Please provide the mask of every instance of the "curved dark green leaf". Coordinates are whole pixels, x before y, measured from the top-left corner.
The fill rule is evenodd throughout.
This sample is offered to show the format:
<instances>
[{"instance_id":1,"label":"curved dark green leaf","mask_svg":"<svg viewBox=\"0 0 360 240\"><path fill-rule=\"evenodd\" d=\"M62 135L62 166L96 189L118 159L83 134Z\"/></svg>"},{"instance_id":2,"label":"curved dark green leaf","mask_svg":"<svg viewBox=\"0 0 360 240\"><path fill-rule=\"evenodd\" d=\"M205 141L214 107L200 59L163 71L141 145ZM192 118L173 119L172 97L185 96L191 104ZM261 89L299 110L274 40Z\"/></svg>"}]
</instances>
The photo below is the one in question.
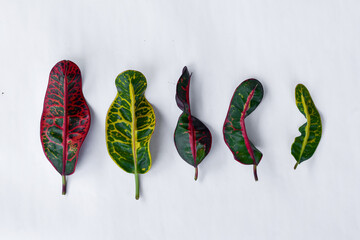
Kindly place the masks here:
<instances>
[{"instance_id":1,"label":"curved dark green leaf","mask_svg":"<svg viewBox=\"0 0 360 240\"><path fill-rule=\"evenodd\" d=\"M144 96L147 85L146 79L143 74L137 71L129 70L118 75L115 82L118 93L108 111L106 121L106 141L109 154L118 166L127 172L135 175L136 194L134 198L139 199L139 185L138 174L146 173L151 168L151 156L149 146L150 140L155 127L155 116L154 111L151 105Z\"/></svg>"},{"instance_id":2,"label":"curved dark green leaf","mask_svg":"<svg viewBox=\"0 0 360 240\"><path fill-rule=\"evenodd\" d=\"M206 156L209 152L211 148L212 139L211 134L208 128L198 119L192 116L190 106L189 91L191 75L189 73L187 67L184 67L182 74L177 83L176 100L178 107L184 112L180 115L175 131L174 136L174 140L176 148L179 154L184 160L195 168L195 175L194 179L197 180L198 176L198 166Z\"/></svg>"},{"instance_id":3,"label":"curved dark green leaf","mask_svg":"<svg viewBox=\"0 0 360 240\"><path fill-rule=\"evenodd\" d=\"M295 94L296 104L301 113L304 115L307 120L307 122L299 128L301 135L295 138L295 140L291 148L291 152L297 162L294 169L302 162L310 158L314 153L320 141L322 133L322 127L320 114L317 110L308 90L304 85L298 84L295 90Z\"/></svg>"},{"instance_id":4,"label":"curved dark green leaf","mask_svg":"<svg viewBox=\"0 0 360 240\"><path fill-rule=\"evenodd\" d=\"M223 127L223 133L225 142L233 154L235 159L241 163L250 165L252 163L255 180L258 180L256 168L262 158L262 154L250 141L247 135L245 124L245 118L252 113L260 103L263 97L263 88L261 83L255 79L248 79L240 84L236 89L233 95Z\"/></svg>"},{"instance_id":5,"label":"curved dark green leaf","mask_svg":"<svg viewBox=\"0 0 360 240\"><path fill-rule=\"evenodd\" d=\"M52 69L50 73L47 91L45 97L40 129L41 141L45 155L54 167L62 176L63 184L62 193L66 195L66 175L72 174L75 170L76 165L80 148L88 132L90 125L90 112L82 92L82 82L80 70L76 64L70 61L64 60L57 63Z\"/></svg>"}]
</instances>

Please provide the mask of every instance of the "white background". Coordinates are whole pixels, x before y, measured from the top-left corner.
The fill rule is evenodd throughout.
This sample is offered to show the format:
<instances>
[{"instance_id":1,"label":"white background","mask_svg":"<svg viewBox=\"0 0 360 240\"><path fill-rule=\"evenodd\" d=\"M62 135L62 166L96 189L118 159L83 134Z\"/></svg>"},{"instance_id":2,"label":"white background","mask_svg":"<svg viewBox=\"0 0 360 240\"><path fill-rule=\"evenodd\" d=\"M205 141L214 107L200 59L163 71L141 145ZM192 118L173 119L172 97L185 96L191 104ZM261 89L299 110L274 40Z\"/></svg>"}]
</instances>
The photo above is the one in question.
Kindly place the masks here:
<instances>
[{"instance_id":1,"label":"white background","mask_svg":"<svg viewBox=\"0 0 360 240\"><path fill-rule=\"evenodd\" d=\"M360 144L360 95L360 2L343 0L290 0L176 1L165 0L93 1L1 0L0 6L0 239L172 239L359 239L360 215L360 162L358 151ZM83 92L91 110L92 124L88 135L81 150L76 172L68 178L68 195L61 196L61 177L44 157L39 136L40 118L50 70L59 60L70 59L80 66L83 78ZM148 85L146 96L155 109L157 122L151 145L153 165L149 172L140 176L141 185L139 202L134 199L134 176L123 171L108 156L105 141L105 119L107 111L116 94L114 82L117 75L127 69L139 70L147 77ZM253 142L265 155L258 167L259 182L254 181L251 167L236 162L223 140L222 127L233 91L244 80L253 76L263 83L265 94L262 102L247 120L248 133ZM193 181L194 169L180 158L173 143L173 134L180 112L174 100L176 83L185 64L193 74L191 89L192 113L208 126L213 136L212 150L199 167L199 180ZM321 141L314 156L293 171L295 161L290 152L291 144L299 134L298 128L306 121L294 104L294 88L299 81L307 86L322 117L323 133Z\"/></svg>"}]
</instances>

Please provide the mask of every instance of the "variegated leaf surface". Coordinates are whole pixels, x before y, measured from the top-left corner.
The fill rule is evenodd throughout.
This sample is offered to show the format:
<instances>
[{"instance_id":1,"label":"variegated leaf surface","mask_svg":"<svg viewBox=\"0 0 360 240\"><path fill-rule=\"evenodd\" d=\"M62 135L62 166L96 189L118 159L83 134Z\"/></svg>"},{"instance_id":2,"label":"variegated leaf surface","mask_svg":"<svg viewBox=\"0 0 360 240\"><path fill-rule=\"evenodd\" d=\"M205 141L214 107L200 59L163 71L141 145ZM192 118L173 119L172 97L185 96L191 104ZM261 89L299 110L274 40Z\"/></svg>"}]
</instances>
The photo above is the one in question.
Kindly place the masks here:
<instances>
[{"instance_id":1,"label":"variegated leaf surface","mask_svg":"<svg viewBox=\"0 0 360 240\"><path fill-rule=\"evenodd\" d=\"M322 129L321 118L319 113L311 97L309 92L305 86L301 84L297 84L295 91L295 96L296 104L300 112L304 115L307 120L308 121L299 128L301 135L295 138L295 140L291 148L291 152L295 159L296 163L294 169L302 162L309 159L314 153L320 141L322 133Z\"/></svg>"},{"instance_id":2,"label":"variegated leaf surface","mask_svg":"<svg viewBox=\"0 0 360 240\"><path fill-rule=\"evenodd\" d=\"M82 92L82 80L80 70L76 64L70 61L64 60L57 63L52 69L50 74L43 107L43 112L41 117L40 132L41 141L44 152L47 158L58 172L62 175L63 183L63 189L62 193L66 195L66 175L72 174L75 170L80 148L89 130L91 118L89 109Z\"/></svg>"},{"instance_id":3,"label":"variegated leaf surface","mask_svg":"<svg viewBox=\"0 0 360 240\"><path fill-rule=\"evenodd\" d=\"M145 173L150 169L152 161L149 146L150 140L155 127L155 115L152 107L145 97L145 92L147 85L146 79L144 75L138 71L128 70L118 75L115 81L117 90L117 94L108 111L106 119L106 141L109 154L116 164L126 172L135 174L135 183L136 189L135 198L139 200L139 174Z\"/></svg>"},{"instance_id":4,"label":"variegated leaf surface","mask_svg":"<svg viewBox=\"0 0 360 240\"><path fill-rule=\"evenodd\" d=\"M178 120L174 135L174 140L176 148L179 154L188 164L192 165L195 169L195 175L194 179L197 180L198 176L198 166L203 160L209 152L211 148L212 138L211 134L208 128L198 119L191 114L189 91L190 89L190 85L191 75L186 67L184 67L182 74L179 79L177 84L176 95L176 101L178 106L183 112L180 116Z\"/></svg>"},{"instance_id":5,"label":"variegated leaf surface","mask_svg":"<svg viewBox=\"0 0 360 240\"><path fill-rule=\"evenodd\" d=\"M231 100L228 112L223 127L223 134L225 142L233 154L234 158L241 163L249 165L253 165L253 171L255 180L258 180L257 171L257 167L263 155L253 144L249 139L245 125L245 118L251 114L257 107L260 103L263 97L263 88L261 83L255 79L248 79L240 84L236 89Z\"/></svg>"}]
</instances>

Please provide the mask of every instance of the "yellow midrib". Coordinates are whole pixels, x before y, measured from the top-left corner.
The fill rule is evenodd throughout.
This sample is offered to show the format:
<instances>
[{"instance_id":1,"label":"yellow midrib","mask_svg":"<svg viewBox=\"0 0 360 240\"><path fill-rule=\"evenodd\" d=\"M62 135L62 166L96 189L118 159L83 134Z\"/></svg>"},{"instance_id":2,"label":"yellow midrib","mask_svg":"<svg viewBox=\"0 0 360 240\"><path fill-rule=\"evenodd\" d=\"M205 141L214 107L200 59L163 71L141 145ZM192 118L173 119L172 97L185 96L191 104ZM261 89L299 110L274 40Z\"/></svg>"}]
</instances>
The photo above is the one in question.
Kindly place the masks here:
<instances>
[{"instance_id":1,"label":"yellow midrib","mask_svg":"<svg viewBox=\"0 0 360 240\"><path fill-rule=\"evenodd\" d=\"M304 96L302 95L301 94L301 99L305 114L307 120L307 124L305 128L305 136L300 153L299 157L298 162L300 162L302 155L307 144L310 132L309 133L310 127L310 116L306 105Z\"/></svg>"},{"instance_id":2,"label":"yellow midrib","mask_svg":"<svg viewBox=\"0 0 360 240\"><path fill-rule=\"evenodd\" d=\"M130 81L129 85L130 95L131 104L130 109L132 117L131 125L132 143L131 141L132 146L134 165L134 170L136 175L137 173L137 165L136 146L137 139L136 132L136 124L135 105L135 97L133 85L132 85Z\"/></svg>"}]
</instances>

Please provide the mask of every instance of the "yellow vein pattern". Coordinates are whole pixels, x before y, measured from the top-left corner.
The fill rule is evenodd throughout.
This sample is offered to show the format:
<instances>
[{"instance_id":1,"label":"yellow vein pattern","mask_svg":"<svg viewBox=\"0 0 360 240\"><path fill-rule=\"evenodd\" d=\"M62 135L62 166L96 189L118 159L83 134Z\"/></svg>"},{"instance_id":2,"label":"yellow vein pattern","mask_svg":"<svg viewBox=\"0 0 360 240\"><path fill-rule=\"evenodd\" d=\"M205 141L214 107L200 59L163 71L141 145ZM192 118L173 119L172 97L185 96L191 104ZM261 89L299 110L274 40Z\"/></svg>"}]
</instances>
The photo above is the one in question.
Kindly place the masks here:
<instances>
[{"instance_id":1,"label":"yellow vein pattern","mask_svg":"<svg viewBox=\"0 0 360 240\"><path fill-rule=\"evenodd\" d=\"M320 141L322 132L322 127L320 114L316 108L314 103L311 97L309 92L304 85L298 84L295 90L295 94L296 104L301 113L307 118L307 122L299 128L301 135L295 139L291 149L292 154L297 162L294 168L296 168L302 162L310 158L314 153Z\"/></svg>"},{"instance_id":2,"label":"yellow vein pattern","mask_svg":"<svg viewBox=\"0 0 360 240\"><path fill-rule=\"evenodd\" d=\"M144 75L138 71L128 70L118 75L115 82L118 93L108 111L106 122L106 141L109 154L116 164L128 173L134 173L137 187L138 189L138 174L146 173L151 167L151 156L149 148L149 143L155 127L155 115L152 107L146 99L144 95L147 84Z\"/></svg>"}]
</instances>

